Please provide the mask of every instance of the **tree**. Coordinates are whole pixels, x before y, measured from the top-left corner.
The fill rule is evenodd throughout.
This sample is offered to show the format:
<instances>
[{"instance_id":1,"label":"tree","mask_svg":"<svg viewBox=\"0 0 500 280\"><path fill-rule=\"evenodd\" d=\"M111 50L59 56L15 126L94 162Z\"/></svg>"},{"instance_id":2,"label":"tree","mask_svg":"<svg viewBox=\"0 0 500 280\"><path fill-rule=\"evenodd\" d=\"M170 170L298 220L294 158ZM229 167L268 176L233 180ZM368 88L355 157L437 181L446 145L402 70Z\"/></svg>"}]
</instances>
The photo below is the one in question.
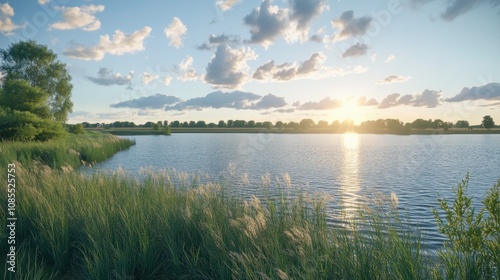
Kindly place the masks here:
<instances>
[{"instance_id":1,"label":"tree","mask_svg":"<svg viewBox=\"0 0 500 280\"><path fill-rule=\"evenodd\" d=\"M181 125L181 123L177 120L170 123L171 128L172 127L180 127Z\"/></svg>"},{"instance_id":2,"label":"tree","mask_svg":"<svg viewBox=\"0 0 500 280\"><path fill-rule=\"evenodd\" d=\"M253 120L251 120L247 122L246 125L248 127L252 127L250 128L256 127L256 122Z\"/></svg>"},{"instance_id":3,"label":"tree","mask_svg":"<svg viewBox=\"0 0 500 280\"><path fill-rule=\"evenodd\" d=\"M462 120L458 120L460 121L457 121L455 125L454 126L454 127L459 128L468 128L470 126L468 121Z\"/></svg>"},{"instance_id":4,"label":"tree","mask_svg":"<svg viewBox=\"0 0 500 280\"><path fill-rule=\"evenodd\" d=\"M224 120L221 120L219 121L217 126L220 128L222 128L226 127L226 124Z\"/></svg>"},{"instance_id":5,"label":"tree","mask_svg":"<svg viewBox=\"0 0 500 280\"><path fill-rule=\"evenodd\" d=\"M3 86L3 93L0 99L0 105L11 110L24 111L30 112L41 118L48 118L50 115L49 108L46 103L48 99L48 94L39 88L31 86L27 81L21 80L11 80L6 80Z\"/></svg>"},{"instance_id":6,"label":"tree","mask_svg":"<svg viewBox=\"0 0 500 280\"><path fill-rule=\"evenodd\" d=\"M272 123L269 121L264 121L266 122L262 122L264 123L262 124L264 128L269 129L273 128L272 127Z\"/></svg>"},{"instance_id":7,"label":"tree","mask_svg":"<svg viewBox=\"0 0 500 280\"><path fill-rule=\"evenodd\" d=\"M275 125L275 127L279 128L277 129L282 129L284 127L284 123L281 121L277 121Z\"/></svg>"},{"instance_id":8,"label":"tree","mask_svg":"<svg viewBox=\"0 0 500 280\"><path fill-rule=\"evenodd\" d=\"M2 58L2 62L0 69L3 75L2 81L5 85L9 80L24 80L31 86L45 92L49 96L45 102L48 107L52 119L61 122L65 122L69 113L72 111L73 104L70 98L72 89L71 78L66 68L66 65L57 60L57 55L46 47L30 40L31 41L22 41L12 44L6 49L1 49L0 54Z\"/></svg>"},{"instance_id":9,"label":"tree","mask_svg":"<svg viewBox=\"0 0 500 280\"><path fill-rule=\"evenodd\" d=\"M303 119L301 120L299 125L301 129L308 129L314 126L315 124L313 120L311 119Z\"/></svg>"},{"instance_id":10,"label":"tree","mask_svg":"<svg viewBox=\"0 0 500 280\"><path fill-rule=\"evenodd\" d=\"M489 130L495 126L495 124L492 118L490 118L492 117L488 115L483 117L482 126L487 129Z\"/></svg>"}]
</instances>

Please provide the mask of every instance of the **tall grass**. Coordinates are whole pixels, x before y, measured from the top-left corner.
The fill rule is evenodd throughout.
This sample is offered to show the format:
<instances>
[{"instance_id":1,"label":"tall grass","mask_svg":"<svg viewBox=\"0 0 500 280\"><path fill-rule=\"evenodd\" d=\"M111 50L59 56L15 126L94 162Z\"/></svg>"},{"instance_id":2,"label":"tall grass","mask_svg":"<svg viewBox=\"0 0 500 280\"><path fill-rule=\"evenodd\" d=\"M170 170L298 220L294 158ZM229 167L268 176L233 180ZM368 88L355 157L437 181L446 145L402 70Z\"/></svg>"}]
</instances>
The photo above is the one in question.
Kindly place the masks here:
<instances>
[{"instance_id":1,"label":"tall grass","mask_svg":"<svg viewBox=\"0 0 500 280\"><path fill-rule=\"evenodd\" d=\"M430 276L430 270L420 251L420 242L416 232L402 224L398 216L389 223L385 220L388 216L373 209L366 213L362 224L353 224L348 228L331 228L327 226L323 201L318 197L310 197L304 194L288 200L286 192L260 200L255 197L245 201L227 196L221 186L213 183L192 185L184 188L172 186L169 173L149 174L141 183L120 172L112 175L101 174L87 175L57 171L40 164L28 171L21 167L17 169L18 226L16 236L21 245L19 249L24 258L20 260L18 277L30 278L37 275L43 278L72 279L265 279L421 279ZM0 212L0 221L5 222L6 212ZM6 252L2 249L1 255L5 259ZM0 197L7 195L2 189ZM7 233L3 227L1 234Z\"/></svg>"},{"instance_id":2,"label":"tall grass","mask_svg":"<svg viewBox=\"0 0 500 280\"><path fill-rule=\"evenodd\" d=\"M62 168L69 169L81 166L82 164L91 163L102 161L119 151L127 148L135 144L133 141L126 139L116 137L108 134L104 134L96 132L87 132L81 135L70 134L66 139L62 139L45 142L0 142L0 166L5 166L15 160L27 167L32 167L35 161L40 162L52 168L60 169Z\"/></svg>"}]
</instances>

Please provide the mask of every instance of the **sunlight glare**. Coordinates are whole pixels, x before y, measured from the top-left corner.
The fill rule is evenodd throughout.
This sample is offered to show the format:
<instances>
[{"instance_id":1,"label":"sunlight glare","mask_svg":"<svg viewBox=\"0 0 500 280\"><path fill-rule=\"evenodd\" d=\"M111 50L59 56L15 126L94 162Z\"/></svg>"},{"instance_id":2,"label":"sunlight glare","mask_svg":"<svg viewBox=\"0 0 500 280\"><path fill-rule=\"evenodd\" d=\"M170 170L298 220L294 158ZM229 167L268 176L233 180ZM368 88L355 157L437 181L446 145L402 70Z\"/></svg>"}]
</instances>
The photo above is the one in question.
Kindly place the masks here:
<instances>
[{"instance_id":1,"label":"sunlight glare","mask_svg":"<svg viewBox=\"0 0 500 280\"><path fill-rule=\"evenodd\" d=\"M344 148L346 149L353 150L357 150L359 147L359 135L355 133L345 133L344 135L343 133L342 143Z\"/></svg>"}]
</instances>

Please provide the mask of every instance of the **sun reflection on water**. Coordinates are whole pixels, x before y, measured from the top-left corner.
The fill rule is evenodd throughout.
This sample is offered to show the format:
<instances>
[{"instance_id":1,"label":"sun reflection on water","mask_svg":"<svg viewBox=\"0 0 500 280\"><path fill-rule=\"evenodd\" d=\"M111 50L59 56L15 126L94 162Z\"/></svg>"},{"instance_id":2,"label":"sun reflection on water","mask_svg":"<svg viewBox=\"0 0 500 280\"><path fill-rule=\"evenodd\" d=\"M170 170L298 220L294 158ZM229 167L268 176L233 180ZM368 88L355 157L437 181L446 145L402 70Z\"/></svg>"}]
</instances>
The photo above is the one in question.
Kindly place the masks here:
<instances>
[{"instance_id":1,"label":"sun reflection on water","mask_svg":"<svg viewBox=\"0 0 500 280\"><path fill-rule=\"evenodd\" d=\"M353 218L358 207L359 203L361 181L359 177L360 155L360 138L358 134L352 133L342 134L341 165L340 173L338 178L341 186L342 196L342 202L347 218Z\"/></svg>"}]
</instances>

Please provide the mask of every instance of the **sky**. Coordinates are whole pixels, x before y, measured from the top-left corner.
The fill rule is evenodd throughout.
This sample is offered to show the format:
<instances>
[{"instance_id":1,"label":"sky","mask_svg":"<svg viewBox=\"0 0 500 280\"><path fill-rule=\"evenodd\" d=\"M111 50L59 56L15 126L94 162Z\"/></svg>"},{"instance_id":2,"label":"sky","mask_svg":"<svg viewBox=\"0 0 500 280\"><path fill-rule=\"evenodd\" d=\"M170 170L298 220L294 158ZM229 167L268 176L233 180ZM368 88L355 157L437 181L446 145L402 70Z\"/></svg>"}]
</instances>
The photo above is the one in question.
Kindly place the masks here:
<instances>
[{"instance_id":1,"label":"sky","mask_svg":"<svg viewBox=\"0 0 500 280\"><path fill-rule=\"evenodd\" d=\"M247 1L239 0L127 1L12 0L0 3L0 49L22 40L34 40L49 47L67 67L72 77L74 106L67 123L130 121L140 124L149 121L167 120L216 122L220 120L297 121L306 118L329 121L351 119L357 124L367 120L396 118L408 123L418 118L450 121L465 120L478 125L486 114L500 122L500 0L375 0L371 1L281 0Z\"/></svg>"}]
</instances>

